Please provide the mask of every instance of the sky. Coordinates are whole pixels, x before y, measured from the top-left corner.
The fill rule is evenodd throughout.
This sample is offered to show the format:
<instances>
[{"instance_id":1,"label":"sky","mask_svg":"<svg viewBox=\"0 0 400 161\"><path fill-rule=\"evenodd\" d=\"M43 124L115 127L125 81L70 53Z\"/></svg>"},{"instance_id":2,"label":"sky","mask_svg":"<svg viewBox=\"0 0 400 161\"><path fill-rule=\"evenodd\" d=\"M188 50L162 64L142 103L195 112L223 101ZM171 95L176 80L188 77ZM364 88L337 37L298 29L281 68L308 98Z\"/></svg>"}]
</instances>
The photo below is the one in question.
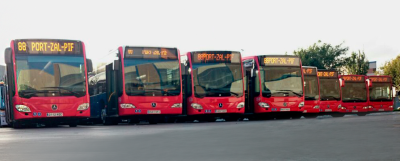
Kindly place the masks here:
<instances>
[{"instance_id":1,"label":"sky","mask_svg":"<svg viewBox=\"0 0 400 161\"><path fill-rule=\"evenodd\" d=\"M291 0L261 1L243 0L239 1L231 0L224 1L220 0L184 1L169 0L151 1L130 1L114 0L110 1L66 0L62 1L50 0L21 1L17 0L0 1L0 49L3 54L4 49L10 45L11 40L25 38L44 38L81 40L85 43L87 56L95 61L118 47L124 45L133 45L177 47L183 53L196 50L234 50L243 51L244 56L253 55L276 54L292 54L294 50L308 47L319 40L336 45L342 43L353 51L364 50L369 61L377 61L378 67L400 54L400 1L377 0L373 1L361 0ZM4 54L0 58L0 64L4 64Z\"/></svg>"}]
</instances>

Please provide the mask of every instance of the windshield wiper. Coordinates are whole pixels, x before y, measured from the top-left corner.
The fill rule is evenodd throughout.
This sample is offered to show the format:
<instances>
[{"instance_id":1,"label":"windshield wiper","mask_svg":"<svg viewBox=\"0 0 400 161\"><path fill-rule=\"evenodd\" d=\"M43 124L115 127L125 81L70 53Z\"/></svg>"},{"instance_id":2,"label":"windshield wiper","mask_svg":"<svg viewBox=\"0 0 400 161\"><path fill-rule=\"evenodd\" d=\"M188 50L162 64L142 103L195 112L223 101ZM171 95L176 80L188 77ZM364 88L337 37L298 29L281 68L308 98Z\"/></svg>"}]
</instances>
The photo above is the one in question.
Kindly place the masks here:
<instances>
[{"instance_id":1,"label":"windshield wiper","mask_svg":"<svg viewBox=\"0 0 400 161\"><path fill-rule=\"evenodd\" d=\"M299 93L295 92L291 90L277 90L280 91L290 92L300 97L304 96L303 95Z\"/></svg>"},{"instance_id":2,"label":"windshield wiper","mask_svg":"<svg viewBox=\"0 0 400 161\"><path fill-rule=\"evenodd\" d=\"M75 92L70 89L66 87L43 87L46 88L61 89L65 90L69 92L75 96L78 97L84 96L82 94Z\"/></svg>"},{"instance_id":3,"label":"windshield wiper","mask_svg":"<svg viewBox=\"0 0 400 161\"><path fill-rule=\"evenodd\" d=\"M30 98L34 96L35 94L36 96L37 90L22 90L18 92L19 96L26 98Z\"/></svg>"}]
</instances>

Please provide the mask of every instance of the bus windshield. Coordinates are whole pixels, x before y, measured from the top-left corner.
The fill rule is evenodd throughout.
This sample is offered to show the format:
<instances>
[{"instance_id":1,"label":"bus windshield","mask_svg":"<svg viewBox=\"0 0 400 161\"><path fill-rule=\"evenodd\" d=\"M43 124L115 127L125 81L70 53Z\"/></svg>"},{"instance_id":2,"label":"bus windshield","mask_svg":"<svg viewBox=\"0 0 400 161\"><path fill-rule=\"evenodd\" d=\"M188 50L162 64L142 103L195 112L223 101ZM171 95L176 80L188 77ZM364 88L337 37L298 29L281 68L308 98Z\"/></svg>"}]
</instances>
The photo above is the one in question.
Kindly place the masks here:
<instances>
[{"instance_id":1,"label":"bus windshield","mask_svg":"<svg viewBox=\"0 0 400 161\"><path fill-rule=\"evenodd\" d=\"M239 97L243 96L243 78L241 64L239 63L204 63L200 64L193 64L193 79L195 95L197 97L209 97L230 96L234 96Z\"/></svg>"},{"instance_id":2,"label":"bus windshield","mask_svg":"<svg viewBox=\"0 0 400 161\"><path fill-rule=\"evenodd\" d=\"M179 64L178 60L159 60L137 59L124 59L125 90L127 95L132 96L176 96L180 94L180 79Z\"/></svg>"},{"instance_id":3,"label":"bus windshield","mask_svg":"<svg viewBox=\"0 0 400 161\"><path fill-rule=\"evenodd\" d=\"M318 100L319 98L319 94L318 87L319 89L318 82L317 76L305 76L304 79L305 96L305 100Z\"/></svg>"},{"instance_id":4,"label":"bus windshield","mask_svg":"<svg viewBox=\"0 0 400 161\"><path fill-rule=\"evenodd\" d=\"M392 101L392 97L391 92L392 94L391 88L391 84L389 83L373 83L373 87L369 89L370 93L370 101Z\"/></svg>"},{"instance_id":5,"label":"bus windshield","mask_svg":"<svg viewBox=\"0 0 400 161\"><path fill-rule=\"evenodd\" d=\"M32 55L25 56L16 55L16 71L18 92L19 96L26 98L35 97L69 96L83 97L86 93L85 69L83 57L73 56L54 56Z\"/></svg>"},{"instance_id":6,"label":"bus windshield","mask_svg":"<svg viewBox=\"0 0 400 161\"><path fill-rule=\"evenodd\" d=\"M348 82L345 87L342 88L343 102L366 102L367 100L367 95L366 84L363 82Z\"/></svg>"},{"instance_id":7,"label":"bus windshield","mask_svg":"<svg viewBox=\"0 0 400 161\"><path fill-rule=\"evenodd\" d=\"M333 100L340 101L340 86L339 79L325 79L321 78L319 79L320 83L320 100L323 101L331 101Z\"/></svg>"},{"instance_id":8,"label":"bus windshield","mask_svg":"<svg viewBox=\"0 0 400 161\"><path fill-rule=\"evenodd\" d=\"M264 72L261 72L262 76L261 77L261 82L265 82L262 84L263 88L262 93L264 97L271 97L277 96L284 97L291 96L302 97L303 95L303 90L301 68L299 67L264 67L266 66L262 67L262 68Z\"/></svg>"}]
</instances>

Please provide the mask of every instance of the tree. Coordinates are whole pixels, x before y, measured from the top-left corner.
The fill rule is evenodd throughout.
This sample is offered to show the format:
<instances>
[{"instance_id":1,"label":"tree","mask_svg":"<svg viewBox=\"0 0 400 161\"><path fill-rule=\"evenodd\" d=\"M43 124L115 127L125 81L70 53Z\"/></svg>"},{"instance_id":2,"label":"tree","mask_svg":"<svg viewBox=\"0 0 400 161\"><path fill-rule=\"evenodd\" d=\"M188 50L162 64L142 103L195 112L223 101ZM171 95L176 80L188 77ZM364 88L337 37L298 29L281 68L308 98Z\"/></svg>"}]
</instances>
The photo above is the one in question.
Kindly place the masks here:
<instances>
[{"instance_id":1,"label":"tree","mask_svg":"<svg viewBox=\"0 0 400 161\"><path fill-rule=\"evenodd\" d=\"M347 74L362 75L366 75L368 71L369 67L369 62L366 58L364 51L362 53L359 49L358 53L354 52L352 52L351 56L345 59L345 69L347 70Z\"/></svg>"},{"instance_id":2,"label":"tree","mask_svg":"<svg viewBox=\"0 0 400 161\"><path fill-rule=\"evenodd\" d=\"M342 43L338 45L334 46L330 44L326 43L322 43L320 40L316 43L315 43L311 46L305 49L299 49L298 51L294 51L294 55L295 55L299 56L304 66L314 66L318 68L319 69L340 69L344 64L344 62L345 58L343 57L349 49L348 47L344 47Z\"/></svg>"},{"instance_id":3,"label":"tree","mask_svg":"<svg viewBox=\"0 0 400 161\"><path fill-rule=\"evenodd\" d=\"M400 56L399 54L396 58L389 61L384 64L380 69L382 70L383 74L384 75L388 75L392 77L394 85L398 90L400 86Z\"/></svg>"}]
</instances>

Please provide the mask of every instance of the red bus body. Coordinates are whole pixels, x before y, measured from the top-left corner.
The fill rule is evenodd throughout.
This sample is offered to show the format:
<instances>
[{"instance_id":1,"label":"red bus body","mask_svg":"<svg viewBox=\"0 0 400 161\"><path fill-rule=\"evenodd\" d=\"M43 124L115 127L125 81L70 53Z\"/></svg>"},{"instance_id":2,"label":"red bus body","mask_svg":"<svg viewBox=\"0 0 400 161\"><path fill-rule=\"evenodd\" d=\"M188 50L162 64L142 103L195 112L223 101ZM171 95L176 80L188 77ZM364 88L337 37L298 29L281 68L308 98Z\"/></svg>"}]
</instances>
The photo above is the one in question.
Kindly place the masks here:
<instances>
[{"instance_id":1,"label":"red bus body","mask_svg":"<svg viewBox=\"0 0 400 161\"><path fill-rule=\"evenodd\" d=\"M187 86L187 88L191 88L189 95L186 99L187 103L186 104L187 111L187 115L191 116L195 116L202 117L201 115L206 115L220 117L224 117L230 114L244 114L244 94L240 96L234 96L229 94L229 96L211 96L199 97L195 96L195 80L194 69L195 71L193 59L195 59L194 53L202 53L212 55L217 55L223 53L228 54L232 54L232 51L197 51L195 52L189 52L186 54L189 65L190 74L190 82L191 86ZM239 86L241 87L242 93L244 88L243 77L243 64L241 63L240 52L237 53L239 57L234 59L237 59L240 64L240 79L242 80ZM216 64L231 64L231 62L223 62L225 61L218 62L214 60ZM195 104L199 104L203 109L196 108L192 106ZM210 81L215 81L216 77L212 77ZM217 69L212 69L213 67L206 69L211 71ZM208 63L201 63L204 64L206 68ZM238 107L242 102L243 107ZM210 72L211 74L215 74L214 72ZM197 81L200 83L200 81L196 80ZM218 67L215 68L219 69Z\"/></svg>"},{"instance_id":2,"label":"red bus body","mask_svg":"<svg viewBox=\"0 0 400 161\"><path fill-rule=\"evenodd\" d=\"M320 88L319 90L320 85L319 80L317 74L318 71L316 67L304 66L302 67L304 76L305 100L303 111L303 113L319 113L320 111ZM312 93L314 91L315 92L315 86L306 85L309 84L316 83L311 81L316 81L317 85L316 87L317 89L316 90L318 93ZM318 96L317 98L307 98L307 95L311 94L311 93ZM311 80L307 81L309 77L309 79Z\"/></svg>"},{"instance_id":3,"label":"red bus body","mask_svg":"<svg viewBox=\"0 0 400 161\"><path fill-rule=\"evenodd\" d=\"M342 86L340 82L339 76L337 71L333 70L320 70L319 69L318 74L320 85L320 97L321 95L320 102L320 112L323 113L329 113L334 112L332 113L338 112L338 111L342 106L342 100L341 93ZM339 97L337 98L336 99L328 94L334 93L333 94L337 96ZM326 98L322 98L325 97L326 92Z\"/></svg>"},{"instance_id":4,"label":"red bus body","mask_svg":"<svg viewBox=\"0 0 400 161\"><path fill-rule=\"evenodd\" d=\"M147 115L177 115L182 114L182 105L180 107L172 108L173 104L182 104L182 80L181 74L180 57L179 50L177 49L177 53L178 61L177 63L179 67L180 94L176 96L128 96L125 89L125 74L122 74L123 83L122 84L123 91L121 96L118 99L119 116ZM121 108L121 104L132 104L136 106L136 108ZM125 56L121 61L122 67L122 73L125 73L125 69L124 65L126 60ZM120 53L124 53L121 56L126 54L123 47L119 47L118 49ZM156 105L154 108L154 104Z\"/></svg>"},{"instance_id":5,"label":"red bus body","mask_svg":"<svg viewBox=\"0 0 400 161\"><path fill-rule=\"evenodd\" d=\"M367 76L361 75L341 75L340 78L344 80L345 84L345 85L342 89L342 106L338 111L338 112L345 113L365 113L369 111L368 109L369 101L369 92L367 84ZM359 97L364 98L366 98L358 102L357 100L353 101L356 97L351 93L357 93L358 92ZM360 86L357 88L353 88L350 83L356 83ZM349 95L348 96L352 95L351 97L347 97L346 98L347 94L346 92L350 92L348 93ZM349 99L350 101L346 100Z\"/></svg>"},{"instance_id":6,"label":"red bus body","mask_svg":"<svg viewBox=\"0 0 400 161\"><path fill-rule=\"evenodd\" d=\"M249 98L255 103L253 103L254 113L259 114L263 113L280 112L303 112L304 108L304 79L303 72L301 64L301 60L296 56L280 55L267 55L263 56L253 56L245 57L241 60L245 63L250 62L254 62L254 66L256 78L255 79L255 84L258 84L256 88L260 89L259 91L255 91L253 98ZM260 60L264 58L268 58L269 57L273 57L273 59L277 59L284 58L282 59L290 58L294 58L298 60L298 62L294 62L298 65L291 67L298 68L301 75L301 80L300 84L301 92L301 97L295 96L277 96L263 97L262 78L260 70L263 66L261 64ZM287 67L289 66L284 64L282 65L276 65L282 67ZM281 75L277 77L284 77ZM271 68L276 66L272 65ZM264 74L268 76L268 73Z\"/></svg>"},{"instance_id":7,"label":"red bus body","mask_svg":"<svg viewBox=\"0 0 400 161\"><path fill-rule=\"evenodd\" d=\"M392 97L392 78L389 76L368 76L368 79L371 83L369 90L369 94L368 99L369 97L369 111L372 112L389 112L393 111L393 108L394 100ZM382 97L387 97L383 100L379 100L380 95ZM376 89L376 87L383 87L380 89ZM376 100L374 100L374 97L379 98ZM383 95L387 94L386 95L386 96Z\"/></svg>"},{"instance_id":8,"label":"red bus body","mask_svg":"<svg viewBox=\"0 0 400 161\"><path fill-rule=\"evenodd\" d=\"M79 118L86 118L90 117L90 106L85 110L77 110L79 105L89 103L88 85L87 79L85 79L85 95L81 97L69 96L53 96L24 98L19 95L17 84L17 75L16 50L17 46L16 41L31 41L26 39L22 40L12 40L10 46L12 54L12 63L6 65L12 67L13 75L11 76L7 76L7 78L15 78L12 80L8 79L7 81L10 87L14 86L15 91L14 96L7 97L10 99L8 110L13 109L12 112L8 111L8 121L15 125L19 122L31 123L42 122L58 123L58 122L75 124ZM84 69L83 70L85 78L87 78L87 63L86 58L85 47L84 43L80 41L75 41L82 46L82 53L81 58L84 65ZM21 112L16 109L16 105L24 105L30 108L30 112ZM34 39L40 41L47 41L44 39ZM59 113L54 116L50 113ZM47 40L50 41L59 41L57 40ZM7 72L12 70L8 69L7 68ZM53 56L57 57L58 55ZM45 72L42 73L46 74Z\"/></svg>"}]
</instances>

